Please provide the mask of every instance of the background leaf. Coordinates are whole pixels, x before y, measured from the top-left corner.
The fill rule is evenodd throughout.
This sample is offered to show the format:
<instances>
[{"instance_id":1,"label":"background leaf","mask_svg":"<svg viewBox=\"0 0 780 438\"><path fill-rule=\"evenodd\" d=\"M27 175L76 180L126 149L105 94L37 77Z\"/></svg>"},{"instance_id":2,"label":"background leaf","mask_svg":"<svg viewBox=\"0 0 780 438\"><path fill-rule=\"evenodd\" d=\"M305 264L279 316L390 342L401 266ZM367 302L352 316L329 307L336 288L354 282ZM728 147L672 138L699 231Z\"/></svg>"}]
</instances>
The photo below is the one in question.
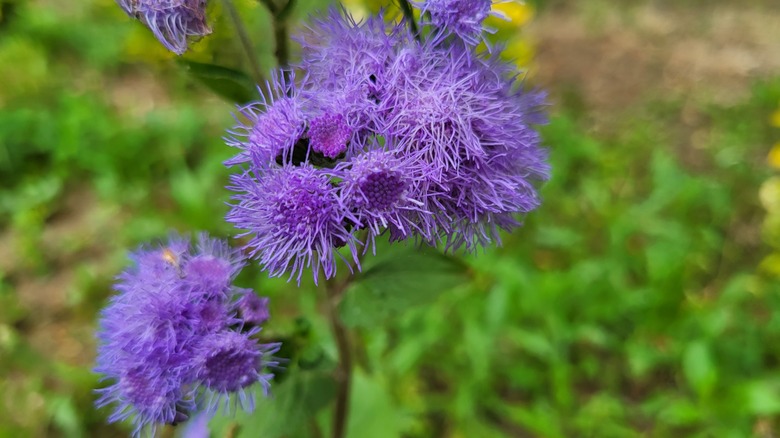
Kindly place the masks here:
<instances>
[{"instance_id":1,"label":"background leaf","mask_svg":"<svg viewBox=\"0 0 780 438\"><path fill-rule=\"evenodd\" d=\"M265 398L259 389L255 394L257 405L255 411L251 414L240 410L233 416L220 414L210 421L209 428L217 437L223 436L230 430L234 430L234 438L253 438L257 437L270 438L293 436L308 436L306 433L311 426L318 411L327 406L335 394L335 383L329 373L320 371L310 372L294 369L285 381L275 386L271 398Z\"/></svg>"},{"instance_id":2,"label":"background leaf","mask_svg":"<svg viewBox=\"0 0 780 438\"><path fill-rule=\"evenodd\" d=\"M220 96L232 102L239 104L244 104L256 100L258 96L255 85L250 77L244 73L240 71L221 66L180 59L178 63L198 81Z\"/></svg>"},{"instance_id":3,"label":"background leaf","mask_svg":"<svg viewBox=\"0 0 780 438\"><path fill-rule=\"evenodd\" d=\"M381 260L360 274L346 293L340 307L341 318L349 326L375 326L388 318L398 315L410 308L432 302L443 292L468 282L468 267L461 261L428 248L418 249L412 246L389 252Z\"/></svg>"}]
</instances>

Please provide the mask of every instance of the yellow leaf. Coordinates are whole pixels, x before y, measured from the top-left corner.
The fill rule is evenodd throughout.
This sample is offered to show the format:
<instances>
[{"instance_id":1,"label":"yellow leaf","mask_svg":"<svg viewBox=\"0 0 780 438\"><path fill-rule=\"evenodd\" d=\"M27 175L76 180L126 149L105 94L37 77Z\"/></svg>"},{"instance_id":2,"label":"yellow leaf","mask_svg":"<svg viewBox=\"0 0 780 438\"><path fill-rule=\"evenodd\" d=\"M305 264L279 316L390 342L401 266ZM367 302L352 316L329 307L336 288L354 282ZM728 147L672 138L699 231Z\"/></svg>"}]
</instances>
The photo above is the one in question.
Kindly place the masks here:
<instances>
[{"instance_id":1,"label":"yellow leaf","mask_svg":"<svg viewBox=\"0 0 780 438\"><path fill-rule=\"evenodd\" d=\"M524 25L530 21L535 13L532 6L525 3L526 2L512 1L504 3L497 3L493 5L493 11L506 16L513 26L520 27Z\"/></svg>"},{"instance_id":2,"label":"yellow leaf","mask_svg":"<svg viewBox=\"0 0 780 438\"><path fill-rule=\"evenodd\" d=\"M528 40L520 38L512 38L507 45L502 55L505 59L512 60L520 68L528 67L534 56L534 47Z\"/></svg>"},{"instance_id":3,"label":"yellow leaf","mask_svg":"<svg viewBox=\"0 0 780 438\"><path fill-rule=\"evenodd\" d=\"M768 155L767 161L770 166L776 169L780 169L780 141L773 146Z\"/></svg>"},{"instance_id":4,"label":"yellow leaf","mask_svg":"<svg viewBox=\"0 0 780 438\"><path fill-rule=\"evenodd\" d=\"M770 116L770 124L775 127L780 127L780 109L776 109Z\"/></svg>"},{"instance_id":5,"label":"yellow leaf","mask_svg":"<svg viewBox=\"0 0 780 438\"><path fill-rule=\"evenodd\" d=\"M366 7L366 6L362 0L342 0L342 5L348 10L350 14L356 21L360 22L365 19L370 15L370 11Z\"/></svg>"},{"instance_id":6,"label":"yellow leaf","mask_svg":"<svg viewBox=\"0 0 780 438\"><path fill-rule=\"evenodd\" d=\"M770 212L780 212L780 177L772 177L763 183L759 191L759 196L761 203L766 210Z\"/></svg>"},{"instance_id":7,"label":"yellow leaf","mask_svg":"<svg viewBox=\"0 0 780 438\"><path fill-rule=\"evenodd\" d=\"M762 261L759 266L759 271L763 272L772 276L780 277L780 253L773 253L766 257Z\"/></svg>"}]
</instances>

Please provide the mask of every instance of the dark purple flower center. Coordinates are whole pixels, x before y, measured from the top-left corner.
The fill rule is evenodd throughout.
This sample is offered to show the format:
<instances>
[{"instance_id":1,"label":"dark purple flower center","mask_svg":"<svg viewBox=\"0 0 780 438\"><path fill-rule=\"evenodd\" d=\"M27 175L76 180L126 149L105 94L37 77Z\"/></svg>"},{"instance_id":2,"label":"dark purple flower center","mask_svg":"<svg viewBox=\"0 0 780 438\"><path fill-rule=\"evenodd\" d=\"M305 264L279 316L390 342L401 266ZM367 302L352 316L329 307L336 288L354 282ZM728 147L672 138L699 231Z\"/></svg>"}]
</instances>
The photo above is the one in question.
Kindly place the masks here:
<instances>
[{"instance_id":1,"label":"dark purple flower center","mask_svg":"<svg viewBox=\"0 0 780 438\"><path fill-rule=\"evenodd\" d=\"M268 302L268 298L263 298L259 297L252 292L246 292L239 302L239 310L241 318L247 323L259 325L266 321L269 317Z\"/></svg>"},{"instance_id":2,"label":"dark purple flower center","mask_svg":"<svg viewBox=\"0 0 780 438\"><path fill-rule=\"evenodd\" d=\"M304 178L296 178L291 181L292 189L284 193L279 193L277 199L276 213L274 219L283 237L294 237L307 236L315 230L321 229L323 225L327 223L333 206L333 199L328 192L324 181L308 181Z\"/></svg>"},{"instance_id":3,"label":"dark purple flower center","mask_svg":"<svg viewBox=\"0 0 780 438\"><path fill-rule=\"evenodd\" d=\"M310 145L313 151L321 153L329 158L335 158L345 151L349 140L352 134L352 130L346 123L342 114L325 114L314 119L310 122L309 133Z\"/></svg>"},{"instance_id":4,"label":"dark purple flower center","mask_svg":"<svg viewBox=\"0 0 780 438\"><path fill-rule=\"evenodd\" d=\"M359 186L367 202L366 208L373 211L387 211L392 209L401 199L406 188L406 184L399 172L385 170L371 173L366 176L359 182Z\"/></svg>"},{"instance_id":5,"label":"dark purple flower center","mask_svg":"<svg viewBox=\"0 0 780 438\"><path fill-rule=\"evenodd\" d=\"M219 348L208 355L199 376L206 387L215 391L224 391L231 392L236 391L252 384L257 380L258 352L252 349L245 343L230 343Z\"/></svg>"}]
</instances>

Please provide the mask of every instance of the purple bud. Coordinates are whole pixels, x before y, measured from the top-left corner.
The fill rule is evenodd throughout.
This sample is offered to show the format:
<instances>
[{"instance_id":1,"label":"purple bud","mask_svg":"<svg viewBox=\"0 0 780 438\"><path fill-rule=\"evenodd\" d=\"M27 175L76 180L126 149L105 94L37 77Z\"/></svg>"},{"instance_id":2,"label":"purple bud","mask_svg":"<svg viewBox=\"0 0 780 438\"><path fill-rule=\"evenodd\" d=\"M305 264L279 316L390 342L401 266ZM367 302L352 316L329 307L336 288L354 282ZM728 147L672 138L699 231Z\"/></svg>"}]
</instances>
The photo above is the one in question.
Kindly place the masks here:
<instances>
[{"instance_id":1,"label":"purple bud","mask_svg":"<svg viewBox=\"0 0 780 438\"><path fill-rule=\"evenodd\" d=\"M210 335L202 340L196 360L198 361L198 370L197 377L207 388L220 393L234 392L254 383L257 379L258 373L259 360L261 353L257 347L257 342L244 334L226 331Z\"/></svg>"},{"instance_id":2,"label":"purple bud","mask_svg":"<svg viewBox=\"0 0 780 438\"><path fill-rule=\"evenodd\" d=\"M481 41L480 35L483 29L482 24L486 17L490 15L492 0L426 0L412 4L420 10L422 15L429 14L431 24L437 27L446 34L455 34L470 45L475 46Z\"/></svg>"},{"instance_id":3,"label":"purple bud","mask_svg":"<svg viewBox=\"0 0 780 438\"><path fill-rule=\"evenodd\" d=\"M352 134L352 130L346 123L343 116L339 114L325 114L315 118L311 121L308 133L312 150L320 153L329 158L335 158L346 151L347 144Z\"/></svg>"},{"instance_id":4,"label":"purple bud","mask_svg":"<svg viewBox=\"0 0 780 438\"><path fill-rule=\"evenodd\" d=\"M245 289L242 293L237 303L238 311L240 319L245 323L251 325L260 325L269 319L269 311L268 306L270 298L257 296L251 289Z\"/></svg>"}]
</instances>

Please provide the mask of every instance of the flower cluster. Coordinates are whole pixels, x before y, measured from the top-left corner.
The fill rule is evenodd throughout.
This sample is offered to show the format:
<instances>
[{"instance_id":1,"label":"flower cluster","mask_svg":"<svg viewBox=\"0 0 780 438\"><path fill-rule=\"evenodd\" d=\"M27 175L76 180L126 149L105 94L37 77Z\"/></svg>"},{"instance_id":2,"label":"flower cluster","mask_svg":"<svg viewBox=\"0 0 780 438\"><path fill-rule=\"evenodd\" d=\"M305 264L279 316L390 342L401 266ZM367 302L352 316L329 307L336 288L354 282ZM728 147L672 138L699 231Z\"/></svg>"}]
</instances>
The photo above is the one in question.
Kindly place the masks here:
<instances>
[{"instance_id":1,"label":"flower cluster","mask_svg":"<svg viewBox=\"0 0 780 438\"><path fill-rule=\"evenodd\" d=\"M119 5L129 16L137 19L147 26L155 36L166 48L175 53L181 55L187 50L189 41L210 34L211 30L206 21L206 0L116 0Z\"/></svg>"},{"instance_id":2,"label":"flower cluster","mask_svg":"<svg viewBox=\"0 0 780 438\"><path fill-rule=\"evenodd\" d=\"M256 296L252 290L236 288L231 284L244 263L239 253L230 249L226 243L200 235L195 249L188 239L172 238L165 247L140 249L132 255L134 266L121 274L115 286L117 293L102 313L98 335L99 341L96 371L113 383L100 390L99 406L114 404L115 408L109 422L133 418L136 436L147 427L154 429L157 424L175 424L185 420L196 411L212 412L222 405L231 406L230 394L235 394L235 403L248 410L253 408L252 394L246 391L249 386L258 383L267 391L272 377L265 369L277 365L272 356L279 348L279 344L262 344L256 338L260 324L268 318L267 300Z\"/></svg>"},{"instance_id":3,"label":"flower cluster","mask_svg":"<svg viewBox=\"0 0 780 438\"><path fill-rule=\"evenodd\" d=\"M523 0L422 0L413 2L413 6L420 10L421 18L425 24L433 25L435 34L443 36L453 35L467 45L476 46L481 42L490 43L484 36L484 32L492 33L496 30L483 25L485 19L489 16L494 16L506 20L510 19L501 9L512 6L506 3L513 3L517 6L523 4ZM504 5L494 9L493 5Z\"/></svg>"},{"instance_id":4,"label":"flower cluster","mask_svg":"<svg viewBox=\"0 0 780 438\"><path fill-rule=\"evenodd\" d=\"M311 268L316 282L321 270L327 279L335 275L337 258L352 259L357 266L357 252L369 250L378 235L386 233L394 240L412 239L419 243L471 251L499 240L498 229L510 230L520 224L518 217L539 206L538 183L548 178L547 155L533 126L544 122L544 93L526 90L511 66L489 53L477 53L470 38L451 38L435 32L422 42L408 32L405 23L389 24L379 15L357 24L345 11L333 10L325 17L315 20L298 39L302 46L302 60L290 71L279 72L270 83L262 101L240 108L239 123L226 140L239 151L227 164L240 166L230 183L234 202L227 218L248 237L246 248L272 276L288 275L300 281L303 270ZM455 34L472 35L490 7L490 1L430 2L424 8ZM445 18L442 3L472 5L453 9ZM368 237L357 239L359 229Z\"/></svg>"},{"instance_id":5,"label":"flower cluster","mask_svg":"<svg viewBox=\"0 0 780 438\"><path fill-rule=\"evenodd\" d=\"M440 31L454 34L470 44L475 46L479 43L482 30L482 24L491 11L492 0L426 0L413 3L416 8L420 9L422 15L429 17L426 21L434 26Z\"/></svg>"}]
</instances>

